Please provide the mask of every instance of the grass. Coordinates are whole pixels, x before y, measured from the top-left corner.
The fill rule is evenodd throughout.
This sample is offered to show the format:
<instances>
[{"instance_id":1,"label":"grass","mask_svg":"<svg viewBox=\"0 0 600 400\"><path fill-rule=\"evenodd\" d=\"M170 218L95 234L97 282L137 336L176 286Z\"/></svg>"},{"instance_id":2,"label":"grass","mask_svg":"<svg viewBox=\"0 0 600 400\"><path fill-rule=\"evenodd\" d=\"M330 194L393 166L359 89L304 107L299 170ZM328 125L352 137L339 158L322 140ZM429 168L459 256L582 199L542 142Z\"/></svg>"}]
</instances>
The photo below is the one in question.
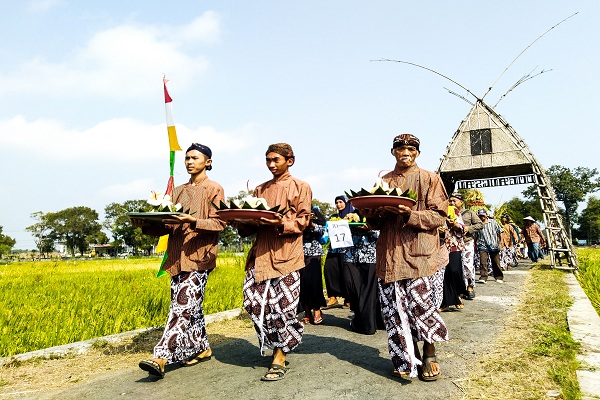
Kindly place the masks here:
<instances>
[{"instance_id":1,"label":"grass","mask_svg":"<svg viewBox=\"0 0 600 400\"><path fill-rule=\"evenodd\" d=\"M579 264L579 269L577 274L577 278L581 286L590 300L596 311L600 316L600 248L579 248L577 252Z\"/></svg>"},{"instance_id":2,"label":"grass","mask_svg":"<svg viewBox=\"0 0 600 400\"><path fill-rule=\"evenodd\" d=\"M15 263L0 268L0 358L30 351L151 326L164 325L170 302L169 277L155 278L161 259L149 259L64 261ZM210 275L205 293L204 312L208 314L241 307L243 299L242 291L245 257L231 254L223 254L218 257L217 267Z\"/></svg>"},{"instance_id":3,"label":"grass","mask_svg":"<svg viewBox=\"0 0 600 400\"><path fill-rule=\"evenodd\" d=\"M465 390L465 399L546 399L548 391L558 391L561 399L579 399L581 394L576 374L579 365L576 358L580 345L571 338L566 317L567 311L572 302L563 276L565 272L551 269L539 264L532 271L526 282L520 304L507 322L505 330L501 333L493 350L474 366L469 383Z\"/></svg>"}]
</instances>

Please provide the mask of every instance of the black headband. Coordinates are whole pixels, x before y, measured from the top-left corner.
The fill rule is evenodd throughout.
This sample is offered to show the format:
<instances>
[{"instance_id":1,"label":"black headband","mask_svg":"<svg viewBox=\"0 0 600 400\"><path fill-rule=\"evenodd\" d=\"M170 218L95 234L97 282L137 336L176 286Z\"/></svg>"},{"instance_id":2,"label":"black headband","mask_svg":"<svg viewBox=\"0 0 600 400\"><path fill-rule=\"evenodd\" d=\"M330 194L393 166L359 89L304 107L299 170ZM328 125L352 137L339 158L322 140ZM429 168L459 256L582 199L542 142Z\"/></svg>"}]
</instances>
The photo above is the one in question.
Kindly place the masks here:
<instances>
[{"instance_id":1,"label":"black headband","mask_svg":"<svg viewBox=\"0 0 600 400\"><path fill-rule=\"evenodd\" d=\"M192 143L190 147L186 150L186 153L190 151L191 150L196 150L208 157L209 159L212 158L212 152L210 148L204 145L197 143Z\"/></svg>"}]
</instances>

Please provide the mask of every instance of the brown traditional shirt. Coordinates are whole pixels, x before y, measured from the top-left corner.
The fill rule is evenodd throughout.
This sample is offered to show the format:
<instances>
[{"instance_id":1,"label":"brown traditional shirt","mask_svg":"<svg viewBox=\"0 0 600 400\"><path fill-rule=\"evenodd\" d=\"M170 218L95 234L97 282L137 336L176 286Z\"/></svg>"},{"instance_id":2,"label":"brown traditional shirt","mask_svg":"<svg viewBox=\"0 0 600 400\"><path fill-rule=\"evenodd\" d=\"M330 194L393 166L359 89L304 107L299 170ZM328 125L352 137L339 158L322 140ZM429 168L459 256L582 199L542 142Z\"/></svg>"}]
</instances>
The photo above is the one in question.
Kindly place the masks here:
<instances>
[{"instance_id":1,"label":"brown traditional shirt","mask_svg":"<svg viewBox=\"0 0 600 400\"><path fill-rule=\"evenodd\" d=\"M219 233L227 224L216 215L216 208L212 206L211 202L217 204L224 199L224 190L219 184L207 178L196 184L187 183L176 187L173 194L173 203L181 203L183 211L197 218L197 222L193 224L186 223L182 224L166 224L162 226L154 225L150 227L144 227L143 232L155 236L169 234L167 253L167 259L162 269L174 276L182 272L210 270L215 269L218 249Z\"/></svg>"},{"instance_id":2,"label":"brown traditional shirt","mask_svg":"<svg viewBox=\"0 0 600 400\"><path fill-rule=\"evenodd\" d=\"M254 244L249 253L245 269L254 268L255 281L260 282L285 275L304 267L304 255L302 239L304 229L309 225L311 212L312 192L310 186L306 183L293 177L288 172L260 185L254 190L254 197L263 197L271 208L279 204L282 210L289 208L291 210L283 216L283 226L279 227L263 225L255 226L244 224L239 225L239 231L242 236L247 236L253 233L257 235Z\"/></svg>"},{"instance_id":3,"label":"brown traditional shirt","mask_svg":"<svg viewBox=\"0 0 600 400\"><path fill-rule=\"evenodd\" d=\"M542 231L538 224L535 222L528 226L523 226L522 231L524 238L527 243L538 242L543 246L545 245L545 239Z\"/></svg>"},{"instance_id":4,"label":"brown traditional shirt","mask_svg":"<svg viewBox=\"0 0 600 400\"><path fill-rule=\"evenodd\" d=\"M514 241L515 245L518 241L518 236L515 230L509 223L503 225L503 231L500 235L500 248L511 247L514 245L513 242Z\"/></svg>"},{"instance_id":5,"label":"brown traditional shirt","mask_svg":"<svg viewBox=\"0 0 600 400\"><path fill-rule=\"evenodd\" d=\"M380 236L377 242L376 254L377 258L376 269L377 277L388 283L405 279L412 279L431 275L437 271L440 266L439 262L440 254L440 241L438 237L438 228L445 224L448 206L448 196L441 179L437 174L424 170L414 164L409 168L401 168L396 166L394 170L381 177L391 188L399 188L403 191L410 189L417 193L417 202L407 220L402 216L386 212L381 218L376 218L371 222L380 229Z\"/></svg>"}]
</instances>

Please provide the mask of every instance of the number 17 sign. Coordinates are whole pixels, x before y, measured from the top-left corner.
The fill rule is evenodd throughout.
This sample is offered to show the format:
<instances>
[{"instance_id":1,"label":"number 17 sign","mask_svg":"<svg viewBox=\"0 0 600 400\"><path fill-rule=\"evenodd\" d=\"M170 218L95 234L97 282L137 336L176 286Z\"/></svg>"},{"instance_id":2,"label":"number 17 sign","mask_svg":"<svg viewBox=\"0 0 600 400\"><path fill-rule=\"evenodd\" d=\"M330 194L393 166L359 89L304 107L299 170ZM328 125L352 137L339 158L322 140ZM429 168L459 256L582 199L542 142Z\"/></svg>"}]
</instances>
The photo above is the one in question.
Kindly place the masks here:
<instances>
[{"instance_id":1,"label":"number 17 sign","mask_svg":"<svg viewBox=\"0 0 600 400\"><path fill-rule=\"evenodd\" d=\"M352 247L353 245L352 237L348 221L346 220L340 220L336 221L327 221L327 228L329 233L330 245L333 249L348 247Z\"/></svg>"}]
</instances>

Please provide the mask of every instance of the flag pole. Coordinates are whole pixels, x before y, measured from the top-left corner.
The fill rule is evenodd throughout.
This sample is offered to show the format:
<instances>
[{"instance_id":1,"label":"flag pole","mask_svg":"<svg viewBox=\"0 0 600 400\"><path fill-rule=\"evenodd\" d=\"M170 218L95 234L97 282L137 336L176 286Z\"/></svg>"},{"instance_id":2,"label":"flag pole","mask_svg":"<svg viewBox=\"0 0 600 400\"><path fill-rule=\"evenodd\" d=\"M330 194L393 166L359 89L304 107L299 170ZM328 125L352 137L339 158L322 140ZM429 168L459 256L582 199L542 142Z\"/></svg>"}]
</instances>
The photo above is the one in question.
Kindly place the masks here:
<instances>
[{"instance_id":1,"label":"flag pole","mask_svg":"<svg viewBox=\"0 0 600 400\"><path fill-rule=\"evenodd\" d=\"M174 178L175 152L182 150L178 142L176 133L175 124L172 111L172 99L169 93L166 85L169 81L163 73L163 87L164 91L165 107L167 130L170 153L169 162L170 171L165 194L173 197L174 187ZM168 242L168 235L160 237L156 250L157 252L164 251L164 255L158 272L157 277L167 274L162 268L166 261L168 256L166 251Z\"/></svg>"}]
</instances>

